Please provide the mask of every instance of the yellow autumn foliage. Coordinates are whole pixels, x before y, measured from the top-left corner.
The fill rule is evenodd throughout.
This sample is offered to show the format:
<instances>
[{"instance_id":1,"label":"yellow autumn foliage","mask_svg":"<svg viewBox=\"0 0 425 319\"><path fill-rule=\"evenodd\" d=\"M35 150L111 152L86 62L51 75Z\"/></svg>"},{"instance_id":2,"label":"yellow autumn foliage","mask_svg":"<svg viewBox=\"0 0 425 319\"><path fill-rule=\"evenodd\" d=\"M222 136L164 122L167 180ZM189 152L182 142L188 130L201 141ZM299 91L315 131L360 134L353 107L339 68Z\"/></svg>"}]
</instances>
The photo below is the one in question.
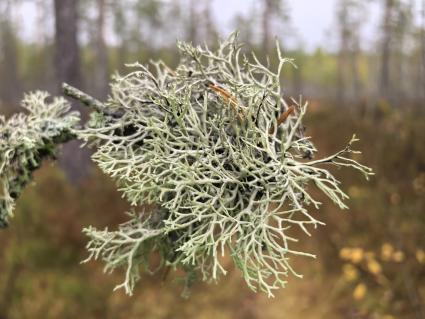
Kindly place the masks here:
<instances>
[{"instance_id":1,"label":"yellow autumn foliage","mask_svg":"<svg viewBox=\"0 0 425 319\"><path fill-rule=\"evenodd\" d=\"M347 281L349 282L354 281L359 278L359 273L356 267L355 267L351 264L345 264L343 267L343 278Z\"/></svg>"},{"instance_id":2,"label":"yellow autumn foliage","mask_svg":"<svg viewBox=\"0 0 425 319\"><path fill-rule=\"evenodd\" d=\"M372 259L367 262L367 267L369 272L375 275L379 275L382 271L382 267L381 266L375 259Z\"/></svg>"},{"instance_id":3,"label":"yellow autumn foliage","mask_svg":"<svg viewBox=\"0 0 425 319\"><path fill-rule=\"evenodd\" d=\"M394 252L393 256L392 257L393 261L398 262L403 262L405 259L405 255L403 251L397 250L399 251Z\"/></svg>"},{"instance_id":4,"label":"yellow autumn foliage","mask_svg":"<svg viewBox=\"0 0 425 319\"><path fill-rule=\"evenodd\" d=\"M355 288L353 292L353 298L357 300L360 300L364 298L366 294L367 290L367 288L365 284L363 283L359 283Z\"/></svg>"},{"instance_id":5,"label":"yellow autumn foliage","mask_svg":"<svg viewBox=\"0 0 425 319\"><path fill-rule=\"evenodd\" d=\"M394 253L394 248L391 244L387 243L386 243L382 245L381 250L381 259L384 261L389 261L392 259L393 251Z\"/></svg>"},{"instance_id":6,"label":"yellow autumn foliage","mask_svg":"<svg viewBox=\"0 0 425 319\"><path fill-rule=\"evenodd\" d=\"M365 253L363 249L361 248L342 248L340 252L340 258L347 261L351 261L352 263L357 264L361 262L364 258L365 257Z\"/></svg>"},{"instance_id":7,"label":"yellow autumn foliage","mask_svg":"<svg viewBox=\"0 0 425 319\"><path fill-rule=\"evenodd\" d=\"M424 264L425 264L425 251L421 249L418 249L416 252L416 258L419 263Z\"/></svg>"}]
</instances>

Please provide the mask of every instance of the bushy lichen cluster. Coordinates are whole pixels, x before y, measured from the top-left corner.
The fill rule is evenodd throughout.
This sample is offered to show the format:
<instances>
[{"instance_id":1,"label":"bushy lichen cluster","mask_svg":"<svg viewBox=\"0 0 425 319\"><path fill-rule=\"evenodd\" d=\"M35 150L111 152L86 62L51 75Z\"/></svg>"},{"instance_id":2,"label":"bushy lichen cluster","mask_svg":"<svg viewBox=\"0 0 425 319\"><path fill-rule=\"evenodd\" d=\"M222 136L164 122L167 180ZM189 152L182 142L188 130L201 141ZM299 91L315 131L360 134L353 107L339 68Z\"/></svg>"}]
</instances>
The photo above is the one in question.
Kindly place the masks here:
<instances>
[{"instance_id":1,"label":"bushy lichen cluster","mask_svg":"<svg viewBox=\"0 0 425 319\"><path fill-rule=\"evenodd\" d=\"M148 212L131 214L130 220L113 231L87 228L83 231L91 238L87 246L91 259L103 259L107 272L123 266L126 270L125 280L120 286L130 295L140 275L140 267L150 271L150 256L157 253L162 258L156 269L180 268L187 272L186 284L198 277L206 281L215 281L227 272L223 263L223 257L229 254L251 289L263 291L272 296L273 290L284 286L289 273L300 276L293 270L289 261L292 255L314 256L294 249L290 244L298 240L291 228L298 227L309 235L309 228L321 224L307 208L317 209L321 203L311 197L309 188L315 185L341 208L347 208L343 201L347 196L339 187L339 183L322 164L353 167L368 176L371 170L349 158L354 137L345 149L324 159L312 160L316 150L310 140L304 136L304 129L301 122L308 105L301 100L292 100L291 105L284 99L280 81L282 69L289 60L282 57L278 47L276 72L253 56L249 58L241 53L241 47L233 34L214 51L184 43L178 44L182 57L181 62L174 71L161 62L152 62L152 70L140 64L130 65L135 70L124 76L115 76L111 84L111 93L107 102L101 103L72 88L66 87L67 94L76 97L94 109L90 120L82 130L74 127L71 131L96 151L92 158L103 171L115 179L120 190L133 206L153 204L153 209Z\"/></svg>"},{"instance_id":2,"label":"bushy lichen cluster","mask_svg":"<svg viewBox=\"0 0 425 319\"><path fill-rule=\"evenodd\" d=\"M0 116L0 228L7 227L9 218L13 215L15 201L25 186L31 179L32 172L39 167L44 158L54 156L58 144L65 142L73 137L71 131L79 121L79 113L70 111L70 105L64 98L54 98L50 103L46 101L50 96L44 92L34 92L25 96L21 105L27 110L27 114L19 113L6 120L4 116Z\"/></svg>"}]
</instances>

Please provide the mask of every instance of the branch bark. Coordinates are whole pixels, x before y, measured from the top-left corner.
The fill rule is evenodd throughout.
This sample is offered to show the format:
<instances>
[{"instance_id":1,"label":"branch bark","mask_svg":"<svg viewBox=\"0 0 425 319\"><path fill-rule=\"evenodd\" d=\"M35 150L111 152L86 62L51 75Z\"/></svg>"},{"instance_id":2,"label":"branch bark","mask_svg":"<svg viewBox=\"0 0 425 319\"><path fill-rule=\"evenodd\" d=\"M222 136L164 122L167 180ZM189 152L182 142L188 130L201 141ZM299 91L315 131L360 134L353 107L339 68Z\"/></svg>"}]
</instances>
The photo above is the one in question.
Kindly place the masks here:
<instances>
[{"instance_id":1,"label":"branch bark","mask_svg":"<svg viewBox=\"0 0 425 319\"><path fill-rule=\"evenodd\" d=\"M122 117L123 113L118 111L116 112L112 112L106 109L105 105L101 102L95 98L84 92L66 83L62 83L62 88L63 94L68 97L72 98L80 102L87 107L91 108L97 112L117 118L118 117Z\"/></svg>"},{"instance_id":2,"label":"branch bark","mask_svg":"<svg viewBox=\"0 0 425 319\"><path fill-rule=\"evenodd\" d=\"M104 112L104 105L99 101L93 97L74 87L66 83L62 83L62 88L63 94L74 99L79 101L83 104L91 108L92 108L98 112Z\"/></svg>"}]
</instances>

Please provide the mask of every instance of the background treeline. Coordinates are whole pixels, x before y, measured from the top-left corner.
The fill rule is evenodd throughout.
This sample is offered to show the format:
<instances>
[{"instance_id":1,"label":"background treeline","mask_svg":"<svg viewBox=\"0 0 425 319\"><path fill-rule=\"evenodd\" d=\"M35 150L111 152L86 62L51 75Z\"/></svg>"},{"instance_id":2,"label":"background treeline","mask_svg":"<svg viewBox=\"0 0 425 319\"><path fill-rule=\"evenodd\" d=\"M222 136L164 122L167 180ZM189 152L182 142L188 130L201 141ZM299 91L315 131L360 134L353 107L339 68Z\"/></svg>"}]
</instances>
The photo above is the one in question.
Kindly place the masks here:
<instances>
[{"instance_id":1,"label":"background treeline","mask_svg":"<svg viewBox=\"0 0 425 319\"><path fill-rule=\"evenodd\" d=\"M58 82L66 80L86 89L99 97L105 97L107 93L107 83L112 70L122 70L125 63L136 61L145 62L152 58L162 58L170 64L176 64L178 57L175 53L175 39L187 40L197 44L204 42L213 46L219 37L227 36L219 32L221 19L213 8L213 2L206 0L192 0L168 1L152 0L136 1L89 0L85 1L67 0L48 1L42 0L2 0L0 4L0 99L3 104L14 105L24 90L39 88L54 90L58 88ZM382 99L394 105L407 101L415 104L425 100L425 18L420 1L402 0L335 0L334 18L327 26L333 43L330 49L326 42L315 49L306 52L303 48L303 35L295 30L288 3L281 0L262 0L258 1L237 1L229 7L248 6L246 10L236 11L229 25L240 31L242 40L261 54L271 54L276 34L287 56L295 58L298 69L289 68L282 79L289 94L302 94L315 99L334 99L339 103L370 103ZM24 17L16 14L26 6L35 16L30 39L22 40L22 26L29 27ZM365 36L365 24L374 25L373 34ZM372 16L367 13L378 6L380 16ZM230 10L224 6L221 11Z\"/></svg>"},{"instance_id":2,"label":"background treeline","mask_svg":"<svg viewBox=\"0 0 425 319\"><path fill-rule=\"evenodd\" d=\"M110 180L94 169L76 183L70 183L63 171L52 163L45 163L18 203L15 217L10 228L0 233L0 319L77 318L267 318L312 319L363 318L368 319L425 318L425 119L425 0L335 0L334 20L329 22L329 33L333 43L307 50L295 43L303 43L302 34L294 32L296 26L289 10L292 1L274 0L245 1L227 0L245 8L243 14L236 10L229 29L239 29L241 39L263 59L268 52L271 64L276 60L273 52L274 38L277 34L286 55L295 58L298 69L288 66L281 80L288 96L305 95L311 102L306 126L321 154L334 152L356 132L362 141L358 144L363 153L358 159L375 169L376 175L369 183L353 172L335 171L349 196L350 213L343 213L326 201L319 213L326 226L313 231L313 238L304 240L303 248L317 254L318 260L296 259L305 276L303 280L288 278L289 284L272 300L248 290L237 271L233 271L217 285L195 284L190 300L180 298L179 274L171 274L164 284L159 276L144 276L132 298L111 290L122 278L122 273L102 274L102 263L79 264L86 256L82 226L111 227L126 220L125 212L128 208ZM109 77L113 71L126 72L124 63L162 58L172 67L178 62L175 46L176 38L215 46L217 38L223 37L220 13L230 9L213 10L215 1L201 0L144 1L80 0L0 0L0 110L3 115L15 112L24 91L38 88L59 94L59 83L66 81L100 98L107 97ZM89 154L78 155L68 147L62 160L69 172L80 172ZM29 4L34 18L30 24L20 10ZM372 7L379 8L376 20L367 22ZM373 34L365 34L364 23L373 23ZM31 38L22 32L30 26Z\"/></svg>"}]
</instances>

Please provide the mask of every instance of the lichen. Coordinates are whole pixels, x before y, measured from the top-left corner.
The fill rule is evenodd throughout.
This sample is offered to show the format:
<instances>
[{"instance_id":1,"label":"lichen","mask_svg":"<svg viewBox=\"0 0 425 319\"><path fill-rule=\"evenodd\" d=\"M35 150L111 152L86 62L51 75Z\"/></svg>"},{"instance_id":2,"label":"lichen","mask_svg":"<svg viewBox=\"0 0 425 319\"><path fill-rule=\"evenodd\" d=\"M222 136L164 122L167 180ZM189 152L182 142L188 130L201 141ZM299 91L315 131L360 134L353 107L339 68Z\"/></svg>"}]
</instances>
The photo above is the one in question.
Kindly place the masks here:
<instances>
[{"instance_id":1,"label":"lichen","mask_svg":"<svg viewBox=\"0 0 425 319\"><path fill-rule=\"evenodd\" d=\"M343 150L322 159L313 159L316 150L309 137L305 137L302 122L308 104L301 99L290 99L284 96L281 84L281 74L285 64L292 64L292 60L283 57L277 45L277 69L262 64L254 54L249 57L241 53L242 48L234 33L214 51L182 42L178 44L182 59L174 71L161 61L146 66L135 63L128 66L133 70L124 76L116 75L112 80L110 98L104 104L66 85L65 92L93 108L90 119L82 129L75 125L75 114L63 118L64 102L60 102L62 112L51 106L49 110L33 112L35 121L55 111L53 132L37 126L34 146L8 138L1 150L23 149L25 156L18 160L2 159L2 181L9 181L21 173L16 169L27 165L29 157L44 145L50 145L60 131L69 131L95 150L92 158L102 171L114 178L124 197L135 207L128 222L113 230L98 230L91 226L83 230L90 238L88 245L89 256L87 260L100 259L104 261L106 272L125 267L125 280L116 288L123 288L130 295L140 277L141 268L151 272L161 270L166 274L168 269L183 269L187 275L185 281L187 287L198 278L205 281L216 281L228 272L222 258L229 255L251 289L263 291L272 297L275 289L285 286L287 275L300 276L289 262L292 256L315 256L293 248L293 243L299 240L300 233L292 230L297 227L310 236L310 229L322 224L314 215L321 203L310 194L314 185L342 209L348 208L343 201L349 197L340 189L340 183L324 165L358 169L367 177L372 174L371 170L350 158L354 136ZM152 270L150 255L158 254L162 260ZM153 209L139 213L142 205L150 205ZM32 117L19 120L27 125L33 122ZM42 105L33 95L30 105ZM21 132L24 141L30 131ZM11 206L6 210L10 216ZM23 116L17 116L13 123Z\"/></svg>"},{"instance_id":2,"label":"lichen","mask_svg":"<svg viewBox=\"0 0 425 319\"><path fill-rule=\"evenodd\" d=\"M97 150L92 158L104 172L116 179L119 188L132 205L155 204L158 209L141 216L134 215L132 220L115 231L84 229L91 238L88 247L92 258L102 258L108 270L124 265L127 269L125 280L121 286L130 294L138 278L140 264L148 266L146 255L158 249L162 257L162 264L187 270L189 277L198 274L203 280L214 281L227 272L220 257L229 254L252 290L262 290L272 297L274 289L285 286L287 274L299 276L288 261L292 255L314 256L291 248L291 243L299 240L289 233L292 227L299 227L309 235L309 228L321 224L310 211L321 204L310 195L309 186L315 185L341 208L347 208L343 200L349 197L339 188L339 182L321 164L354 167L368 176L371 171L348 157L354 137L343 151L318 161L310 159L316 150L310 140L304 136L301 122L308 105L301 100L291 100L291 107L283 97L280 81L282 68L291 61L282 57L279 49L277 71L272 71L253 55L251 60L241 54L241 48L233 35L214 52L205 47L194 47L186 43L178 44L183 59L174 71L161 62L153 62L154 72L139 64L129 65L135 70L124 76L116 76L111 86L112 90L110 98L104 105L109 114L115 113L123 115L116 117L98 115L88 128L78 134ZM288 116L279 124L280 113Z\"/></svg>"},{"instance_id":3,"label":"lichen","mask_svg":"<svg viewBox=\"0 0 425 319\"><path fill-rule=\"evenodd\" d=\"M6 120L4 116L0 116L0 184L1 188L0 197L0 228L6 227L13 212L16 200L27 183L31 180L32 172L38 168L44 158L53 157L58 145L72 138L71 130L75 127L79 120L79 113L70 111L70 105L64 98L54 98L50 103L46 101L49 97L47 93L39 91L25 95L21 106L26 109L27 114L19 113Z\"/></svg>"}]
</instances>

